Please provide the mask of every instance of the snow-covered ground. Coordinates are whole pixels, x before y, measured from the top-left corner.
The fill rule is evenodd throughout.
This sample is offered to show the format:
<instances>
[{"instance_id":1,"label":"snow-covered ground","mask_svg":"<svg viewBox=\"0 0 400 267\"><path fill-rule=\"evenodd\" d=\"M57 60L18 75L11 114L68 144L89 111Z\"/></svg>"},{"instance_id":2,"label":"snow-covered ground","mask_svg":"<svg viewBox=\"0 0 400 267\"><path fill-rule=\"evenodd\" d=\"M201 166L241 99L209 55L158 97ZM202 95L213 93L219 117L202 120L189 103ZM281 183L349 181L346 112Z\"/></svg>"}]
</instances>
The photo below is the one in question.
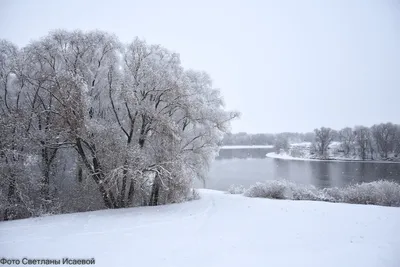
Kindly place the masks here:
<instances>
[{"instance_id":1,"label":"snow-covered ground","mask_svg":"<svg viewBox=\"0 0 400 267\"><path fill-rule=\"evenodd\" d=\"M308 161L319 161L321 160L305 158L293 157L285 153L278 154L274 152L271 152L266 154L266 156L270 158L284 159L291 160Z\"/></svg>"},{"instance_id":2,"label":"snow-covered ground","mask_svg":"<svg viewBox=\"0 0 400 267\"><path fill-rule=\"evenodd\" d=\"M311 149L312 143L308 142L304 142L300 143L291 143L287 152L282 151L278 154L279 153L269 153L265 156L272 158L286 159L295 160L318 161L326 161L345 162L354 161L352 162L379 163L400 163L400 161L393 158L389 161L390 160L363 160L356 156L345 156L344 153L340 152L341 142L333 142L329 145L328 150L328 160L322 160L317 158L316 155L311 154Z\"/></svg>"},{"instance_id":3,"label":"snow-covered ground","mask_svg":"<svg viewBox=\"0 0 400 267\"><path fill-rule=\"evenodd\" d=\"M270 148L268 149L275 147L272 145L246 145L248 146L244 145L242 146L240 145L236 146L222 146L219 148L224 149L246 149L263 148Z\"/></svg>"},{"instance_id":4,"label":"snow-covered ground","mask_svg":"<svg viewBox=\"0 0 400 267\"><path fill-rule=\"evenodd\" d=\"M352 162L371 163L384 163L391 164L389 163L396 164L400 164L400 162L387 161L373 160L357 160L342 158L338 157L327 160L320 159L306 158L294 157L289 155L285 153L278 154L274 152L266 153L266 157L273 158L289 160L308 161L314 161L333 162L331 161L338 162Z\"/></svg>"},{"instance_id":5,"label":"snow-covered ground","mask_svg":"<svg viewBox=\"0 0 400 267\"><path fill-rule=\"evenodd\" d=\"M396 208L360 205L336 204L320 202L256 199L209 190L200 190L202 199L185 203L163 206L101 211L53 216L0 223L0 258L19 259L25 258L36 259L88 259L95 258L95 266L117 266L210 267L260 266L333 267L345 266L358 267L400 267L400 209Z\"/></svg>"}]
</instances>

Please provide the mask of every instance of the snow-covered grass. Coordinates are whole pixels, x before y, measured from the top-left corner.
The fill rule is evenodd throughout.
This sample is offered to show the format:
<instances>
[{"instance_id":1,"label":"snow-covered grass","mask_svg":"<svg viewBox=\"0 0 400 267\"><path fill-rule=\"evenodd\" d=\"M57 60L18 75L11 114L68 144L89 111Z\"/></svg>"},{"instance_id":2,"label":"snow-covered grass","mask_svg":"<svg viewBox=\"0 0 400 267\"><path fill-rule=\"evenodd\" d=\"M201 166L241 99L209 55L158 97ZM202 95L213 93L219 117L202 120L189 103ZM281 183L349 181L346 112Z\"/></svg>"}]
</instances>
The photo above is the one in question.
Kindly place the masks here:
<instances>
[{"instance_id":1,"label":"snow-covered grass","mask_svg":"<svg viewBox=\"0 0 400 267\"><path fill-rule=\"evenodd\" d=\"M327 267L349 266L354 267L398 267L400 260L399 248L400 244L400 210L396 208L360 205L335 204L322 202L275 200L251 198L208 190L199 190L202 199L184 203L161 206L98 211L20 220L0 223L0 258L17 259L27 258L32 259L88 259L95 258L95 266L99 267L151 266L176 267L266 266Z\"/></svg>"},{"instance_id":2,"label":"snow-covered grass","mask_svg":"<svg viewBox=\"0 0 400 267\"><path fill-rule=\"evenodd\" d=\"M368 183L364 183L352 185L342 188L334 188L318 189L313 186L296 184L292 182L284 180L273 180L255 184L242 192L246 196L250 197L280 199L304 200L338 202L358 204L365 204L400 207L400 184L389 181L377 181ZM235 188L239 188L237 185Z\"/></svg>"}]
</instances>

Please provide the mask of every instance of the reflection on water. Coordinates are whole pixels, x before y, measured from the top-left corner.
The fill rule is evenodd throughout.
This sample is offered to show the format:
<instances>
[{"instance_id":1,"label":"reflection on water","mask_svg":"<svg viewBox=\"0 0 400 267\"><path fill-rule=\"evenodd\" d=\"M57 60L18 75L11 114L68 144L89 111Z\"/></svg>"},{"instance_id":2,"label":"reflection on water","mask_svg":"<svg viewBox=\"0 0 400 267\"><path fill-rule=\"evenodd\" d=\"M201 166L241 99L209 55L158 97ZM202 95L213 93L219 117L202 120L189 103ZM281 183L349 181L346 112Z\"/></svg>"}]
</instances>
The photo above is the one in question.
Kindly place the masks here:
<instances>
[{"instance_id":1,"label":"reflection on water","mask_svg":"<svg viewBox=\"0 0 400 267\"><path fill-rule=\"evenodd\" d=\"M342 187L351 184L362 182L369 182L382 179L393 180L400 182L400 164L374 163L348 162L328 162L306 161L296 161L266 158L262 159L226 159L213 161L205 187L218 190L227 190L231 184L240 184L246 187L258 182L262 182L268 180L276 180L285 179L303 184L311 184L319 188L332 187ZM198 183L197 187L203 187L203 183Z\"/></svg>"},{"instance_id":2,"label":"reflection on water","mask_svg":"<svg viewBox=\"0 0 400 267\"><path fill-rule=\"evenodd\" d=\"M290 177L290 167L291 167L288 161L277 161L274 169L275 173L275 176L279 179L289 179Z\"/></svg>"},{"instance_id":3,"label":"reflection on water","mask_svg":"<svg viewBox=\"0 0 400 267\"><path fill-rule=\"evenodd\" d=\"M331 179L334 174L332 173L334 172L330 172L331 168L330 169L331 164L328 163L330 162L322 162L319 164L310 164L310 165L312 169L312 173L315 181L315 185L318 187L322 188L331 187Z\"/></svg>"}]
</instances>

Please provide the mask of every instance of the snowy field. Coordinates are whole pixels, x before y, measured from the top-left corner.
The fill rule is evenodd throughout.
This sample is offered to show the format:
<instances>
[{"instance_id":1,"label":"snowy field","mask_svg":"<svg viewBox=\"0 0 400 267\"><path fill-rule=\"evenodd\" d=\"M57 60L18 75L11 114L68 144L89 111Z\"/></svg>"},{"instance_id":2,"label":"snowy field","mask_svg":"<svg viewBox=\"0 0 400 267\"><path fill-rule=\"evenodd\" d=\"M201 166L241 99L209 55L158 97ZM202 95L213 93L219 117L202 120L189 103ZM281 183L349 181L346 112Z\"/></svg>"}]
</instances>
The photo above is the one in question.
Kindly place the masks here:
<instances>
[{"instance_id":1,"label":"snowy field","mask_svg":"<svg viewBox=\"0 0 400 267\"><path fill-rule=\"evenodd\" d=\"M400 267L400 209L396 208L316 202L257 199L208 190L200 190L202 199L186 203L155 207L146 207L92 212L53 216L0 223L0 258L21 259L25 257L32 259L88 259L95 258L96 264L91 266L109 266L216 267L254 266L339 267Z\"/></svg>"}]
</instances>

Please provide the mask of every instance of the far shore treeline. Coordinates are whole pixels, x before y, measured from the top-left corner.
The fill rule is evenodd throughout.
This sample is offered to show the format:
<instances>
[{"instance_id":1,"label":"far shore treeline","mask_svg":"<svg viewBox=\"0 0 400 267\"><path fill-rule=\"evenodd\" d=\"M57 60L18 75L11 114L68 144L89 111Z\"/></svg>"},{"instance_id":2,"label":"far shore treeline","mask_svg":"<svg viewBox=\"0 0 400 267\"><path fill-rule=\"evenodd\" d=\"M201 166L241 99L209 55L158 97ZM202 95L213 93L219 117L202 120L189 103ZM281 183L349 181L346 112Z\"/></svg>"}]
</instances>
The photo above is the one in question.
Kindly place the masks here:
<instances>
[{"instance_id":1,"label":"far shore treeline","mask_svg":"<svg viewBox=\"0 0 400 267\"><path fill-rule=\"evenodd\" d=\"M388 122L384 123L376 124L370 127L361 126L347 127L340 130L335 130L330 128L322 127L311 132L303 133L294 133L288 132L276 134L249 134L244 132L236 133L226 133L220 145L230 146L241 145L274 145L277 153L289 150L290 144L307 142L311 144L311 148L316 155L321 158L327 157L327 152L330 145L334 142L339 142L339 151L346 157L357 157L364 160L371 159L385 159L398 158L400 153L400 125Z\"/></svg>"}]
</instances>

